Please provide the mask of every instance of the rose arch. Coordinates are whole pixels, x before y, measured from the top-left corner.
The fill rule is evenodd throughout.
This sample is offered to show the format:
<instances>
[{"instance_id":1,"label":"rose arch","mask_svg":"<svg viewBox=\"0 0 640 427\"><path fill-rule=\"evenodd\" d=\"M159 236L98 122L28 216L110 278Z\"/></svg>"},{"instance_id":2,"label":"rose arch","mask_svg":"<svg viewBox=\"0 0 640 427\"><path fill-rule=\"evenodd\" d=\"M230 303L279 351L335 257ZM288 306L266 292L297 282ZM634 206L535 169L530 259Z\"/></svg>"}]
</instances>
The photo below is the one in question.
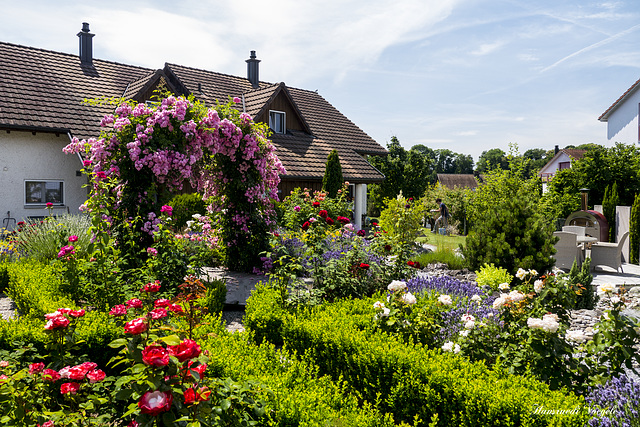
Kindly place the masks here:
<instances>
[{"instance_id":1,"label":"rose arch","mask_svg":"<svg viewBox=\"0 0 640 427\"><path fill-rule=\"evenodd\" d=\"M158 230L162 204L170 194L181 191L185 185L200 193L209 204L208 209L216 221L224 244L226 265L233 270L247 271L259 262L258 254L267 248L268 232L275 223L274 202L277 198L277 187L284 169L267 137L268 128L265 124L255 123L248 114L237 111L233 106L234 101L208 109L201 103L190 98L168 96L154 106L124 102L101 120L102 133L97 139L80 140L76 138L63 150L67 153L80 153L83 157L84 172L89 176L90 193L87 202L80 208L91 214L95 226L115 237L118 244L139 252L153 241L153 233Z\"/></svg>"}]
</instances>

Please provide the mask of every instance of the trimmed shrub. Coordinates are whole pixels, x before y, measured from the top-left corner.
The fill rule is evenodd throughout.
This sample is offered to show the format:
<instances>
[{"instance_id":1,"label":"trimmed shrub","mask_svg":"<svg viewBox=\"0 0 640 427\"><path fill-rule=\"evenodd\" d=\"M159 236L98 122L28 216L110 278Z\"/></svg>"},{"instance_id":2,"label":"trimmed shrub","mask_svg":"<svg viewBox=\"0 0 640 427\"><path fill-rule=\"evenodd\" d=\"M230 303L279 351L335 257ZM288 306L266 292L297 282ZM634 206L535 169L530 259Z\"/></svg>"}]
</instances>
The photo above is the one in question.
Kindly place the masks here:
<instances>
[{"instance_id":1,"label":"trimmed shrub","mask_svg":"<svg viewBox=\"0 0 640 427\"><path fill-rule=\"evenodd\" d=\"M284 316L280 330L286 347L306 356L304 360L319 366L319 375L328 374L335 380L342 378L367 402L380 402L380 410L392 412L397 421L411 422L416 417L421 418L423 426L437 414L437 425L445 426L544 426L548 425L563 426L583 425L590 417L584 412L562 413L582 406L584 400L573 395L549 390L548 386L534 379L511 375L489 369L483 363L472 363L458 356L436 350L430 350L418 345L406 344L392 336L382 333L373 333L371 326L374 313L373 300L348 300ZM259 306L269 305L268 290L251 296L249 303L254 313L267 311ZM532 411L536 406L554 410L553 414ZM265 331L261 331L262 336L269 336Z\"/></svg>"},{"instance_id":2,"label":"trimmed shrub","mask_svg":"<svg viewBox=\"0 0 640 427\"><path fill-rule=\"evenodd\" d=\"M344 181L338 153L335 149L329 153L326 164L322 188L327 192L327 196L331 198L335 198L342 186Z\"/></svg>"},{"instance_id":3,"label":"trimmed shrub","mask_svg":"<svg viewBox=\"0 0 640 427\"><path fill-rule=\"evenodd\" d=\"M476 280L479 287L487 286L491 288L492 290L497 291L500 284L505 283L510 284L514 278L506 269L497 267L493 263L489 264L484 264L477 272L477 276Z\"/></svg>"},{"instance_id":4,"label":"trimmed shrub","mask_svg":"<svg viewBox=\"0 0 640 427\"><path fill-rule=\"evenodd\" d=\"M226 299L227 289L225 280L217 280L205 281L202 283L207 287L206 295L203 301L203 306L207 308L208 313L213 314L222 312Z\"/></svg>"},{"instance_id":5,"label":"trimmed shrub","mask_svg":"<svg viewBox=\"0 0 640 427\"><path fill-rule=\"evenodd\" d=\"M176 196L168 202L168 205L173 207L172 215L173 221L173 226L178 230L186 226L187 221L191 220L194 214L206 215L206 204L203 200L201 194L195 193L190 194L181 194Z\"/></svg>"},{"instance_id":6,"label":"trimmed shrub","mask_svg":"<svg viewBox=\"0 0 640 427\"><path fill-rule=\"evenodd\" d=\"M630 262L634 264L638 264L640 257L639 258L640 250L640 194L636 194L632 207L631 211L630 226Z\"/></svg>"}]
</instances>

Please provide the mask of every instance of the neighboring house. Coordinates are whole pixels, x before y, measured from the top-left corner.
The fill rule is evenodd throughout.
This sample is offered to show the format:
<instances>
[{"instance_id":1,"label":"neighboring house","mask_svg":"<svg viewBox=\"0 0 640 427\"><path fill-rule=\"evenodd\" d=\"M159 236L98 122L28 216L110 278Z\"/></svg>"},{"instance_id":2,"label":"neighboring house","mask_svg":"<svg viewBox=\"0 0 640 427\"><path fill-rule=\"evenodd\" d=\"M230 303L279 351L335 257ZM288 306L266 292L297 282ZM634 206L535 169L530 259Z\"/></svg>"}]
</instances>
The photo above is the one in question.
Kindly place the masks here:
<instances>
[{"instance_id":1,"label":"neighboring house","mask_svg":"<svg viewBox=\"0 0 640 427\"><path fill-rule=\"evenodd\" d=\"M79 172L82 166L79 158L63 154L62 149L73 137L84 138L97 137L100 131L99 123L103 115L113 111L113 105L83 103L84 99L109 98L123 98L143 102L149 100L156 88L165 88L178 95L192 95L209 106L227 102L230 97L239 97L243 101L237 107L251 114L255 121L268 123L274 133L271 138L276 147L276 152L287 171L280 185L282 199L297 186L320 190L327 157L332 148L338 150L344 179L355 186L355 215L357 226L366 210L366 184L383 181L384 176L364 159L366 155L385 155L387 151L316 92L288 87L283 83L267 83L259 80L258 61L253 51L247 62L248 77L239 77L167 63L162 69L155 70L92 58L92 37L88 24L84 24L80 37L80 56L0 42L0 195L0 213L5 225L14 226L15 220L46 215L46 202L54 203L53 213L78 213L78 207L86 200L85 179Z\"/></svg>"},{"instance_id":2,"label":"neighboring house","mask_svg":"<svg viewBox=\"0 0 640 427\"><path fill-rule=\"evenodd\" d=\"M635 144L640 143L640 123L638 117L640 112L640 81L639 79L611 105L597 120L607 123L607 140L628 144Z\"/></svg>"},{"instance_id":3,"label":"neighboring house","mask_svg":"<svg viewBox=\"0 0 640 427\"><path fill-rule=\"evenodd\" d=\"M559 149L557 145L555 148L555 155L547 164L540 169L538 176L542 179L543 193L547 191L547 186L558 170L567 169L571 168L572 164L575 160L579 160L583 157L586 150L574 149Z\"/></svg>"},{"instance_id":4,"label":"neighboring house","mask_svg":"<svg viewBox=\"0 0 640 427\"><path fill-rule=\"evenodd\" d=\"M476 178L473 174L437 174L437 183L450 189L456 189L454 188L475 190L478 186L478 182Z\"/></svg>"}]
</instances>

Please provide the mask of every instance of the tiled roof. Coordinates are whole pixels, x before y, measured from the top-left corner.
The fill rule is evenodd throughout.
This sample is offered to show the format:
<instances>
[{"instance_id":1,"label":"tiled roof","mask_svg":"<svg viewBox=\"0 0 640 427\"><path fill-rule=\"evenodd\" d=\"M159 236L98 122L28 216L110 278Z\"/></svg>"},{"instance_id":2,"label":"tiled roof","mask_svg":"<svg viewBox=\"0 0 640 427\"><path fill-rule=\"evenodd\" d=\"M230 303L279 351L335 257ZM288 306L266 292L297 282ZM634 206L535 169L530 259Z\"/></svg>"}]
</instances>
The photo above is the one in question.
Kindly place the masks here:
<instances>
[{"instance_id":1,"label":"tiled roof","mask_svg":"<svg viewBox=\"0 0 640 427\"><path fill-rule=\"evenodd\" d=\"M609 117L614 110L630 96L640 87L640 80L638 80L617 99L598 119L598 120L603 122L607 122Z\"/></svg>"},{"instance_id":2,"label":"tiled roof","mask_svg":"<svg viewBox=\"0 0 640 427\"><path fill-rule=\"evenodd\" d=\"M559 151L561 151L565 153L571 157L576 160L579 160L583 158L587 150L581 149L563 149Z\"/></svg>"},{"instance_id":3,"label":"tiled roof","mask_svg":"<svg viewBox=\"0 0 640 427\"><path fill-rule=\"evenodd\" d=\"M85 105L82 100L103 97L121 97L129 84L145 76L152 74L153 70L101 60L94 60L92 65L82 65L78 56L0 42L0 127L15 128L67 131L80 138L96 136L99 132L98 125L103 115L113 110L113 105Z\"/></svg>"},{"instance_id":4,"label":"tiled roof","mask_svg":"<svg viewBox=\"0 0 640 427\"><path fill-rule=\"evenodd\" d=\"M462 188L474 189L478 187L478 182L473 174L437 174L437 181L443 186L453 189L457 187Z\"/></svg>"},{"instance_id":5,"label":"tiled roof","mask_svg":"<svg viewBox=\"0 0 640 427\"><path fill-rule=\"evenodd\" d=\"M288 172L286 178L322 179L327 156L332 149L338 150L345 179L353 182L380 181L384 176L362 157L368 154L386 154L386 150L353 123L316 92L287 87L282 83L275 84L262 81L257 89L245 78L167 63L161 71L94 59L92 65L82 65L78 56L0 42L0 128L15 128L70 132L81 139L99 135L99 123L103 115L113 111L113 104L87 105L82 100L102 97L111 98L123 97L140 100L161 77L177 94L192 94L209 106L214 106L217 100L225 104L230 97L244 98L244 109L254 117L264 111L267 103L283 91L309 132L289 130L286 135L273 135L272 139L276 147L277 153Z\"/></svg>"}]
</instances>

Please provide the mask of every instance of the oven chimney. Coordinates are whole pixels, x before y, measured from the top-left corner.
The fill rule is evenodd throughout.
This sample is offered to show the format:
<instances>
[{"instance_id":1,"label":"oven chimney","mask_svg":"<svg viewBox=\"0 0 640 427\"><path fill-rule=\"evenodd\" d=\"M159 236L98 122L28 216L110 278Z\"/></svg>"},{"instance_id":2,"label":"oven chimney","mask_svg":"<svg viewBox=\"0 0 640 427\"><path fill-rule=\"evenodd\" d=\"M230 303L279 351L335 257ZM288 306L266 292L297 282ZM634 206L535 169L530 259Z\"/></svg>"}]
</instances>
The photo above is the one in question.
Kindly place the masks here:
<instances>
[{"instance_id":1,"label":"oven chimney","mask_svg":"<svg viewBox=\"0 0 640 427\"><path fill-rule=\"evenodd\" d=\"M252 50L250 54L250 59L246 60L247 66L247 77L254 89L259 88L259 62L261 61L256 59L256 52Z\"/></svg>"},{"instance_id":2,"label":"oven chimney","mask_svg":"<svg viewBox=\"0 0 640 427\"><path fill-rule=\"evenodd\" d=\"M578 191L580 191L581 201L581 210L583 211L587 211L588 209L588 195L589 189L587 188L583 188Z\"/></svg>"},{"instance_id":3,"label":"oven chimney","mask_svg":"<svg viewBox=\"0 0 640 427\"><path fill-rule=\"evenodd\" d=\"M90 33L89 27L89 23L84 22L82 25L82 30L77 35L79 38L79 54L81 61L81 65L92 65L92 39L94 36L94 34Z\"/></svg>"},{"instance_id":4,"label":"oven chimney","mask_svg":"<svg viewBox=\"0 0 640 427\"><path fill-rule=\"evenodd\" d=\"M560 146L556 145L555 144L554 155L558 153L559 151L559 147Z\"/></svg>"}]
</instances>

